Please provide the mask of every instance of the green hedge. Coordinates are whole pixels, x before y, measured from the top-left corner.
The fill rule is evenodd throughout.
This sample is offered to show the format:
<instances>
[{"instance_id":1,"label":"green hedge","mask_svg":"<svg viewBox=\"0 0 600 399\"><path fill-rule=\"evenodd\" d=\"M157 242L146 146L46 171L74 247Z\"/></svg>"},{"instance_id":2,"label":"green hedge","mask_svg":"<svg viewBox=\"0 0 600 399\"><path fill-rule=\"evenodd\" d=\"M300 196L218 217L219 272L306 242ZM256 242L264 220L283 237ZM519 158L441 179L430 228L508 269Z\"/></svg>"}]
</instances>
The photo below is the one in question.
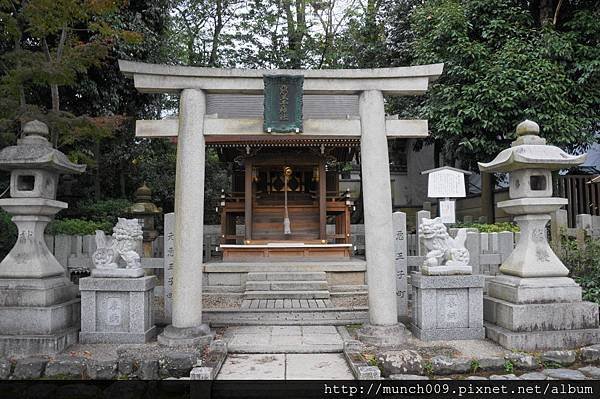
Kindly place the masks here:
<instances>
[{"instance_id":1,"label":"green hedge","mask_svg":"<svg viewBox=\"0 0 600 399\"><path fill-rule=\"evenodd\" d=\"M112 233L113 224L107 221L91 221L80 219L62 219L53 221L46 227L46 234L57 235L61 234L68 235L94 235L96 230L101 230L108 234Z\"/></svg>"},{"instance_id":2,"label":"green hedge","mask_svg":"<svg viewBox=\"0 0 600 399\"><path fill-rule=\"evenodd\" d=\"M123 217L126 209L132 205L131 201L124 199L109 199L95 202L91 201L82 201L77 204L76 213L76 218L79 219L90 220L100 222L109 222L115 225L118 217Z\"/></svg>"},{"instance_id":3,"label":"green hedge","mask_svg":"<svg viewBox=\"0 0 600 399\"><path fill-rule=\"evenodd\" d=\"M561 242L561 250L558 254L565 265L570 271L570 276L583 288L583 299L600 304L600 240L587 237L584 248L579 247L575 239L563 236Z\"/></svg>"},{"instance_id":4,"label":"green hedge","mask_svg":"<svg viewBox=\"0 0 600 399\"><path fill-rule=\"evenodd\" d=\"M474 223L458 223L452 226L458 228L474 228L478 229L481 233L494 233L507 231L515 233L520 231L519 227L515 224L510 222L501 222L492 224Z\"/></svg>"}]
</instances>

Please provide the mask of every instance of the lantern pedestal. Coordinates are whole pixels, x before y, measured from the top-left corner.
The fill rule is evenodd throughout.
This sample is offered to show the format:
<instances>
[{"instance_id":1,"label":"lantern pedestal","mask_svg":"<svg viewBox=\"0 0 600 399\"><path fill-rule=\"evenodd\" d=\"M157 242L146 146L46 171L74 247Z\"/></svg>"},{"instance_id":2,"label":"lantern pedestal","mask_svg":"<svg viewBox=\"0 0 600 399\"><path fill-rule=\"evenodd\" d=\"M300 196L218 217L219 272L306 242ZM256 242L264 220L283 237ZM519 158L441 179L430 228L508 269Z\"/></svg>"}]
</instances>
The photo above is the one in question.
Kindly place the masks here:
<instances>
[{"instance_id":1,"label":"lantern pedestal","mask_svg":"<svg viewBox=\"0 0 600 399\"><path fill-rule=\"evenodd\" d=\"M13 215L12 220L18 227L18 238L16 244L7 256L0 264L0 353L6 356L13 356L35 354L54 354L62 351L71 344L76 343L80 317L80 300L76 298L78 288L67 279L64 269L49 251L44 240L44 229L58 211L67 207L67 203L41 198L0 199L0 206Z\"/></svg>"},{"instance_id":2,"label":"lantern pedestal","mask_svg":"<svg viewBox=\"0 0 600 399\"><path fill-rule=\"evenodd\" d=\"M484 297L484 317L487 337L505 347L512 350L533 351L548 349L562 349L576 348L594 344L600 341L600 332L598 318L598 306L594 303L582 301L581 287L570 278L561 277L524 278L513 276L499 275L487 281L488 295Z\"/></svg>"},{"instance_id":3,"label":"lantern pedestal","mask_svg":"<svg viewBox=\"0 0 600 399\"><path fill-rule=\"evenodd\" d=\"M65 155L52 147L46 137L49 133L47 125L38 121L30 121L23 126L23 137L17 141L17 145L3 148L0 152L0 169L11 171L10 193L12 198L0 200L0 207L12 215L12 220L18 228L17 242L0 264L0 356L52 355L60 352L77 342L80 322L80 301L77 297L78 288L68 279L66 271L49 250L44 239L44 231L47 225L60 210L67 208L67 203L55 200L59 174L84 172L85 166L72 164Z\"/></svg>"}]
</instances>

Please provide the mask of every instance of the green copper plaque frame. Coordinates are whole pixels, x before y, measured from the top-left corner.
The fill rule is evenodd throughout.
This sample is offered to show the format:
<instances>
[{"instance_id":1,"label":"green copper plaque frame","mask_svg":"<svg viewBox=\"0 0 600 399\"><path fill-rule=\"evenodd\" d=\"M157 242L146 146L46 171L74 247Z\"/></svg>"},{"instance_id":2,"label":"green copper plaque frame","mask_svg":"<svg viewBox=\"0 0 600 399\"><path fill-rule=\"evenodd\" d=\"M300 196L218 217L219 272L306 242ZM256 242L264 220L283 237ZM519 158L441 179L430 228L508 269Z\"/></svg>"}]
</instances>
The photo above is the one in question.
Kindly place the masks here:
<instances>
[{"instance_id":1,"label":"green copper plaque frame","mask_svg":"<svg viewBox=\"0 0 600 399\"><path fill-rule=\"evenodd\" d=\"M302 118L303 94L303 75L264 75L264 119L263 130L268 133L299 133L303 131Z\"/></svg>"}]
</instances>

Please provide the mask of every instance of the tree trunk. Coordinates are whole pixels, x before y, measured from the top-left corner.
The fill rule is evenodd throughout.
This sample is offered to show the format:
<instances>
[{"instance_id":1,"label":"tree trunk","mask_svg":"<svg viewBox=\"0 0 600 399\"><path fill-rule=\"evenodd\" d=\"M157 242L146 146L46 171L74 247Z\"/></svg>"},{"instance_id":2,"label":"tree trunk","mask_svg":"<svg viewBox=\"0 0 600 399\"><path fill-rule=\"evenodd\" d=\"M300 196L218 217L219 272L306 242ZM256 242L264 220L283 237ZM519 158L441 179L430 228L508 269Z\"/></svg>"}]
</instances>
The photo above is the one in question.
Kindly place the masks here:
<instances>
[{"instance_id":1,"label":"tree trunk","mask_svg":"<svg viewBox=\"0 0 600 399\"><path fill-rule=\"evenodd\" d=\"M292 9L292 0L284 0L285 5L286 19L288 30L288 44L290 63L290 68L298 69L301 68L302 62L302 44L306 29L306 20L305 16L306 8L306 4L305 0L295 0L296 17L295 21Z\"/></svg>"},{"instance_id":2,"label":"tree trunk","mask_svg":"<svg viewBox=\"0 0 600 399\"><path fill-rule=\"evenodd\" d=\"M94 144L94 153L96 164L96 172L94 176L94 192L95 200L98 201L101 199L101 171L100 173L101 167L101 160L100 141L101 140L97 139Z\"/></svg>"},{"instance_id":3,"label":"tree trunk","mask_svg":"<svg viewBox=\"0 0 600 399\"><path fill-rule=\"evenodd\" d=\"M213 33L212 42L212 46L208 66L216 66L216 59L217 57L221 31L223 28L223 0L216 0L216 13L215 28Z\"/></svg>"},{"instance_id":4,"label":"tree trunk","mask_svg":"<svg viewBox=\"0 0 600 399\"><path fill-rule=\"evenodd\" d=\"M125 162L121 160L120 164L120 168L119 179L120 186L121 198L127 198L126 191L125 170Z\"/></svg>"},{"instance_id":5,"label":"tree trunk","mask_svg":"<svg viewBox=\"0 0 600 399\"><path fill-rule=\"evenodd\" d=\"M544 25L552 23L554 14L554 0L539 0L539 17L540 25Z\"/></svg>"},{"instance_id":6,"label":"tree trunk","mask_svg":"<svg viewBox=\"0 0 600 399\"><path fill-rule=\"evenodd\" d=\"M26 100L24 88L22 84L19 84L18 88L19 96L19 104L20 108L24 110L26 106ZM22 36L20 32L19 33L19 34L14 40L15 49L18 53L21 49L21 42ZM21 68L21 65L20 56L18 56L16 62L17 66L17 70Z\"/></svg>"}]
</instances>

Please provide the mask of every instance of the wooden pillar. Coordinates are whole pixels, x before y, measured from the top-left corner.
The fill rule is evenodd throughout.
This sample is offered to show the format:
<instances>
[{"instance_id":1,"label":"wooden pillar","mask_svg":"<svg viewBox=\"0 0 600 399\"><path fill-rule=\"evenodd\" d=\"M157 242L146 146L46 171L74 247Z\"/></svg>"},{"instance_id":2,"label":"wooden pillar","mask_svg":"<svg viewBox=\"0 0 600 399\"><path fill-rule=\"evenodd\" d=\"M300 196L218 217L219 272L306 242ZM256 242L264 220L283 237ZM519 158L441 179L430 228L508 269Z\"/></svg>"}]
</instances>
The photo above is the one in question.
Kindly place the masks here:
<instances>
[{"instance_id":1,"label":"wooden pillar","mask_svg":"<svg viewBox=\"0 0 600 399\"><path fill-rule=\"evenodd\" d=\"M495 221L494 191L495 185L495 177L492 173L481 173L481 212L482 216L485 216L487 223L494 223Z\"/></svg>"},{"instance_id":2,"label":"wooden pillar","mask_svg":"<svg viewBox=\"0 0 600 399\"><path fill-rule=\"evenodd\" d=\"M244 197L245 211L245 240L252 240L252 205L253 201L252 184L253 186L252 177L252 170L253 164L252 159L245 159L245 193Z\"/></svg>"},{"instance_id":3,"label":"wooden pillar","mask_svg":"<svg viewBox=\"0 0 600 399\"><path fill-rule=\"evenodd\" d=\"M321 240L327 240L326 229L326 191L326 175L325 160L320 160L319 163L319 213L320 233L319 235Z\"/></svg>"}]
</instances>

